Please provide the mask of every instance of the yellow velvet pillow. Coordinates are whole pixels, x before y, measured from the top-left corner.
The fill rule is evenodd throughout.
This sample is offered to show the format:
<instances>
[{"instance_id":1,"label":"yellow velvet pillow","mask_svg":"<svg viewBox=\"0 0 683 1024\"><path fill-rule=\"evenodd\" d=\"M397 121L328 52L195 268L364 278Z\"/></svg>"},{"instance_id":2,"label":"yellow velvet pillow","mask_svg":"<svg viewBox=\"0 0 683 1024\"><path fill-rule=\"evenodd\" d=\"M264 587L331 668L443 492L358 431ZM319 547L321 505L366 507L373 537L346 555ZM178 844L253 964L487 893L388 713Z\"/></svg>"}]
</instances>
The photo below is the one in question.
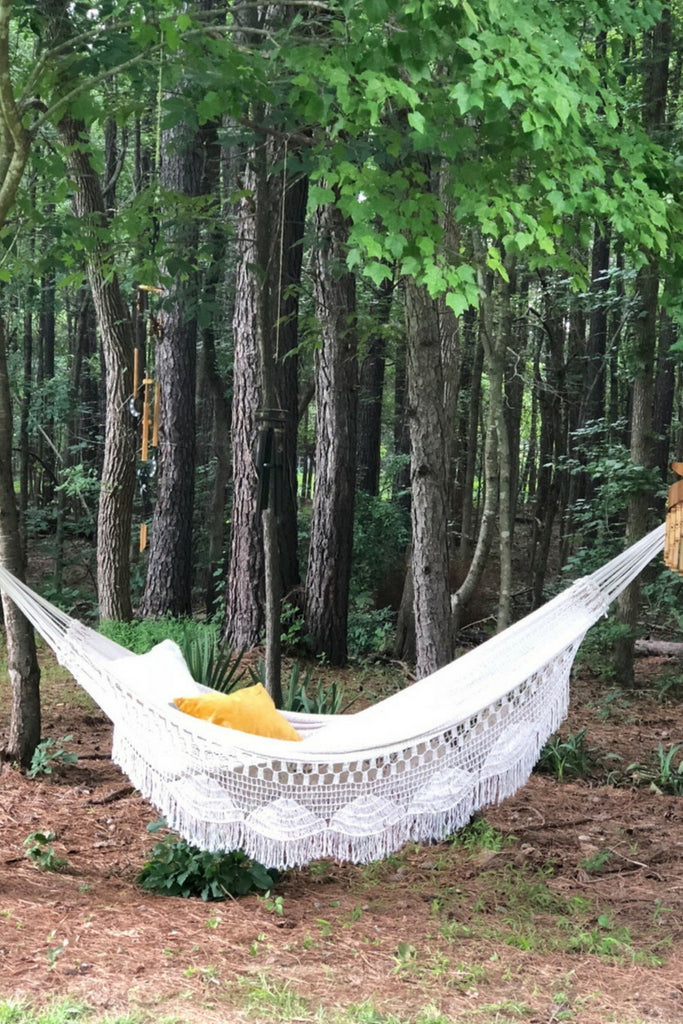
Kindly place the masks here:
<instances>
[{"instance_id":1,"label":"yellow velvet pillow","mask_svg":"<svg viewBox=\"0 0 683 1024\"><path fill-rule=\"evenodd\" d=\"M261 683L241 689L229 694L212 693L189 697L174 698L175 705L185 713L218 725L265 737L295 741L300 741L301 737L297 732L276 708L274 702Z\"/></svg>"}]
</instances>

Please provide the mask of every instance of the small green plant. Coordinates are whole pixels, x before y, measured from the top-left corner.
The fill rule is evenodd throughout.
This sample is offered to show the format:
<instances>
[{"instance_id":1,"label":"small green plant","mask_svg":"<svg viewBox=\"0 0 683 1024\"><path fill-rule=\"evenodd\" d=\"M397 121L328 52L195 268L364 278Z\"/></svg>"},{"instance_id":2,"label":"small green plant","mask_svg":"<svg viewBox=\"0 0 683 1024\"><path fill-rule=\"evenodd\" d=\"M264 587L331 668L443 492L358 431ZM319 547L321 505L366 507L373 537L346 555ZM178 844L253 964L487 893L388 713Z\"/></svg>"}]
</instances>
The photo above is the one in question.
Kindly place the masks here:
<instances>
[{"instance_id":1,"label":"small green plant","mask_svg":"<svg viewBox=\"0 0 683 1024\"><path fill-rule=\"evenodd\" d=\"M683 758L678 759L679 752L683 747L683 743L674 744L666 750L660 742L654 761L648 764L633 763L626 768L626 774L631 777L636 786L649 785L654 792L670 794L678 796L683 795Z\"/></svg>"},{"instance_id":2,"label":"small green plant","mask_svg":"<svg viewBox=\"0 0 683 1024\"><path fill-rule=\"evenodd\" d=\"M34 778L40 775L51 775L55 767L78 764L78 757L75 753L66 751L64 745L72 740L73 736L69 734L57 739L47 738L41 741L37 746L33 754L27 774L28 778Z\"/></svg>"},{"instance_id":3,"label":"small green plant","mask_svg":"<svg viewBox=\"0 0 683 1024\"><path fill-rule=\"evenodd\" d=\"M410 943L405 941L400 941L397 946L394 956L395 965L394 972L396 974L408 972L409 973L414 971L417 961L417 948Z\"/></svg>"},{"instance_id":4,"label":"small green plant","mask_svg":"<svg viewBox=\"0 0 683 1024\"><path fill-rule=\"evenodd\" d=\"M679 702L683 693L683 677L679 671L669 671L661 675L657 681L656 688L658 702L663 704L669 701L674 701Z\"/></svg>"},{"instance_id":5,"label":"small green plant","mask_svg":"<svg viewBox=\"0 0 683 1024\"><path fill-rule=\"evenodd\" d=\"M453 838L454 844L462 846L468 853L473 854L482 850L500 851L513 837L506 837L483 818L476 818L461 829Z\"/></svg>"},{"instance_id":6,"label":"small green plant","mask_svg":"<svg viewBox=\"0 0 683 1024\"><path fill-rule=\"evenodd\" d=\"M267 911L281 917L284 915L284 901L282 896L273 896L269 888L260 899Z\"/></svg>"},{"instance_id":7,"label":"small green plant","mask_svg":"<svg viewBox=\"0 0 683 1024\"><path fill-rule=\"evenodd\" d=\"M229 646L221 648L215 630L207 626L202 632L191 631L186 627L179 644L188 669L195 680L201 684L223 693L228 693L242 685L245 679L245 672L240 666L245 652L244 648L235 655L233 648Z\"/></svg>"},{"instance_id":8,"label":"small green plant","mask_svg":"<svg viewBox=\"0 0 683 1024\"><path fill-rule=\"evenodd\" d=\"M67 865L66 859L56 856L52 843L56 837L54 832L33 832L24 840L25 856L33 862L40 870L57 872Z\"/></svg>"},{"instance_id":9,"label":"small green plant","mask_svg":"<svg viewBox=\"0 0 683 1024\"><path fill-rule=\"evenodd\" d=\"M586 728L582 728L576 734L569 732L564 739L558 734L552 737L543 747L536 767L538 771L554 775L560 781L569 778L584 778L588 775L590 768L590 752L586 745Z\"/></svg>"},{"instance_id":10,"label":"small green plant","mask_svg":"<svg viewBox=\"0 0 683 1024\"><path fill-rule=\"evenodd\" d=\"M187 898L198 897L206 901L244 895L255 890L271 890L275 880L272 874L262 865L247 858L242 851L237 850L226 853L213 853L204 851L174 836L168 836L155 845L148 860L138 875L136 880L145 890L167 895Z\"/></svg>"},{"instance_id":11,"label":"small green plant","mask_svg":"<svg viewBox=\"0 0 683 1024\"><path fill-rule=\"evenodd\" d=\"M307 668L302 680L299 662L293 662L289 681L283 683L283 711L300 712L308 714L340 714L348 710L355 698L345 704L343 702L343 692L336 680L326 685L319 681L316 689L307 689L312 687L313 668ZM252 682L265 685L265 664L263 659L259 659L255 668L248 669Z\"/></svg>"},{"instance_id":12,"label":"small green plant","mask_svg":"<svg viewBox=\"0 0 683 1024\"><path fill-rule=\"evenodd\" d=\"M603 872L612 857L612 852L606 849L602 849L597 851L589 857L584 859L580 862L580 866L587 872L593 874L597 874Z\"/></svg>"},{"instance_id":13,"label":"small green plant","mask_svg":"<svg viewBox=\"0 0 683 1024\"><path fill-rule=\"evenodd\" d=\"M53 930L48 937L47 944L48 970L53 970L56 966L58 958L64 953L68 945L68 939L65 939L53 947L51 944L55 937L56 934Z\"/></svg>"}]
</instances>

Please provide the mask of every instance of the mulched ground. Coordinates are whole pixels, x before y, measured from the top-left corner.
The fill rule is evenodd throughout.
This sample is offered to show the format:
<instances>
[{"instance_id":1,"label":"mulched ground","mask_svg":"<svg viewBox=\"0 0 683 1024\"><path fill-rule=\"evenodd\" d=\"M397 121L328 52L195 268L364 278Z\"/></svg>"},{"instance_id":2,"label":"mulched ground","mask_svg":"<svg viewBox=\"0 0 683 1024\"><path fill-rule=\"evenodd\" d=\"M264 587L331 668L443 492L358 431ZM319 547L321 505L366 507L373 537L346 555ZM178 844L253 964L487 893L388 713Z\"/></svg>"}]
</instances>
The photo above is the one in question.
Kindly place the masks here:
<instances>
[{"instance_id":1,"label":"mulched ground","mask_svg":"<svg viewBox=\"0 0 683 1024\"><path fill-rule=\"evenodd\" d=\"M535 775L519 794L486 814L486 822L510 838L499 851L449 843L407 848L389 861L363 868L327 863L284 875L276 890L282 906L255 896L212 904L149 895L134 884L155 839L145 829L157 816L107 758L111 733L104 717L61 675L45 687L44 734L56 738L71 733L78 762L41 781L31 781L6 764L0 773L0 997L43 1001L57 996L80 999L108 1014L136 1008L158 1018L174 1014L186 1021L308 1020L319 1005L343 1009L366 1002L405 1021L429 1006L451 1020L606 1023L683 1021L683 862L683 804L677 797L601 784L607 769L623 767L683 739L683 708L676 702L658 703L650 684L668 665L652 657L639 662L639 686L651 688L626 700L586 673L576 681L568 730L588 726L587 742L597 749L593 779L560 784L549 775ZM53 849L67 864L59 872L41 871L24 856L24 839L36 831L55 833ZM7 706L5 681L0 684L0 708Z\"/></svg>"}]
</instances>

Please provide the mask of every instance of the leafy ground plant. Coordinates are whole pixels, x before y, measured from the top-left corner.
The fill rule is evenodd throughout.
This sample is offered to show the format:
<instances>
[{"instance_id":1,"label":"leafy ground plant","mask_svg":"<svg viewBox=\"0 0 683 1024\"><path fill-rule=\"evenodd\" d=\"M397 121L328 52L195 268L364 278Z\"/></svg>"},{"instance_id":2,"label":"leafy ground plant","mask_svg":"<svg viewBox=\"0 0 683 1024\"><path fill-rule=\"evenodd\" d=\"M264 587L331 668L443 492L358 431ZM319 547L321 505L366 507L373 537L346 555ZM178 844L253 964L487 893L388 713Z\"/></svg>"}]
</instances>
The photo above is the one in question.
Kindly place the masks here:
<instances>
[{"instance_id":1,"label":"leafy ground plant","mask_svg":"<svg viewBox=\"0 0 683 1024\"><path fill-rule=\"evenodd\" d=\"M660 743L654 759L650 764L633 763L626 768L626 773L637 786L649 785L654 792L670 794L678 796L683 795L683 757L679 757L679 752L683 747L683 743L674 744L667 749Z\"/></svg>"},{"instance_id":2,"label":"leafy ground plant","mask_svg":"<svg viewBox=\"0 0 683 1024\"><path fill-rule=\"evenodd\" d=\"M590 769L591 753L586 745L586 737L587 729L583 728L575 734L570 732L564 739L558 733L550 738L542 749L536 770L554 775L559 781L569 778L585 778L588 774Z\"/></svg>"},{"instance_id":3,"label":"leafy ground plant","mask_svg":"<svg viewBox=\"0 0 683 1024\"><path fill-rule=\"evenodd\" d=\"M255 890L271 890L276 879L264 866L247 858L243 852L238 850L225 853L213 853L202 850L174 836L168 836L155 845L148 860L135 880L143 889L165 895L188 898L198 897L205 901L222 900L230 897L241 896Z\"/></svg>"},{"instance_id":4,"label":"leafy ground plant","mask_svg":"<svg viewBox=\"0 0 683 1024\"><path fill-rule=\"evenodd\" d=\"M77 764L79 759L76 754L65 749L64 745L74 738L69 734L57 739L47 738L41 741L37 746L33 754L30 766L27 772L28 778L34 778L40 775L51 775L55 767Z\"/></svg>"},{"instance_id":5,"label":"leafy ground plant","mask_svg":"<svg viewBox=\"0 0 683 1024\"><path fill-rule=\"evenodd\" d=\"M37 832L32 833L24 840L25 856L43 871L58 871L65 867L67 863L66 859L56 856L52 843L56 837L54 832Z\"/></svg>"}]
</instances>

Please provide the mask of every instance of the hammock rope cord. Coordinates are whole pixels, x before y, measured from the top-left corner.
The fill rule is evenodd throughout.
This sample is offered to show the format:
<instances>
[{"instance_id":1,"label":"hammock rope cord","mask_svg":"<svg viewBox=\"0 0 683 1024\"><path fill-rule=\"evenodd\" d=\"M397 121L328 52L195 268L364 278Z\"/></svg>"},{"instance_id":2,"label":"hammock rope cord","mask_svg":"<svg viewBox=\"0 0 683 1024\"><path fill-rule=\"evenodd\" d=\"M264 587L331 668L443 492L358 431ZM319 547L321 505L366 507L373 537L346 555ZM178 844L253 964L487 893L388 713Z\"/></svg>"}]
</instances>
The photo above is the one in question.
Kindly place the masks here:
<instances>
[{"instance_id":1,"label":"hammock rope cord","mask_svg":"<svg viewBox=\"0 0 683 1024\"><path fill-rule=\"evenodd\" d=\"M202 689L192 680L176 646L167 640L145 655L136 656L62 612L0 567L0 585L114 724L112 756L133 783L187 841L207 850L245 849L246 854L271 867L293 867L326 857L365 863L388 855L406 842L441 839L466 823L476 809L512 795L528 778L544 743L567 715L571 666L585 633L663 547L664 529L662 525L592 574L581 579L539 609L435 673L358 713L340 716L286 714L303 738L301 743L267 739L224 728L182 714L170 699Z\"/></svg>"}]
</instances>

